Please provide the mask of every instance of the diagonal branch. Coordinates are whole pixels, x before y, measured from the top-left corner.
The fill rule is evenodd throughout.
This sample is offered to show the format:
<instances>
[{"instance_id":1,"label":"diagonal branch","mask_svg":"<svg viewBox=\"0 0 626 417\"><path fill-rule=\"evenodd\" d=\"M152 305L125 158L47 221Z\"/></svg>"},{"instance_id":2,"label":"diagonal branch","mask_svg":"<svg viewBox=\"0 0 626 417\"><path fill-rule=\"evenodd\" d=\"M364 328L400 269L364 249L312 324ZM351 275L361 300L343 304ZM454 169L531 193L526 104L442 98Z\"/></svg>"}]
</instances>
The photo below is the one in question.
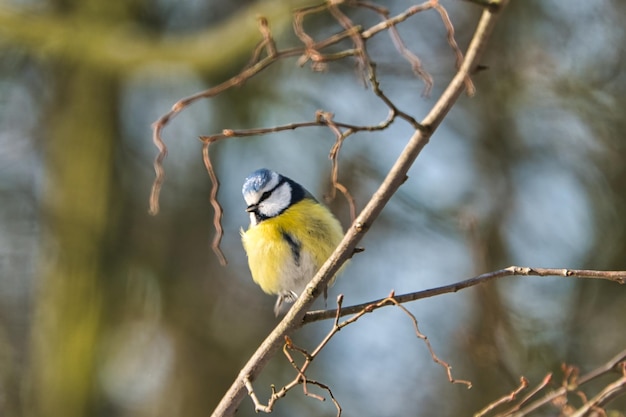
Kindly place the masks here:
<instances>
[{"instance_id":1,"label":"diagonal branch","mask_svg":"<svg viewBox=\"0 0 626 417\"><path fill-rule=\"evenodd\" d=\"M489 38L502 7L496 12L484 10L463 62L457 73L422 124L427 128L415 131L383 182L349 229L340 244L306 288L303 293L280 323L263 342L244 367L214 411L213 416L232 416L245 396L246 388L244 382L254 380L279 348L283 338L300 326L306 311L346 260L351 257L357 245L392 196L405 181L408 171L434 131L443 120L464 89L464 84L467 77L476 66ZM508 1L502 0L503 7Z\"/></svg>"}]
</instances>

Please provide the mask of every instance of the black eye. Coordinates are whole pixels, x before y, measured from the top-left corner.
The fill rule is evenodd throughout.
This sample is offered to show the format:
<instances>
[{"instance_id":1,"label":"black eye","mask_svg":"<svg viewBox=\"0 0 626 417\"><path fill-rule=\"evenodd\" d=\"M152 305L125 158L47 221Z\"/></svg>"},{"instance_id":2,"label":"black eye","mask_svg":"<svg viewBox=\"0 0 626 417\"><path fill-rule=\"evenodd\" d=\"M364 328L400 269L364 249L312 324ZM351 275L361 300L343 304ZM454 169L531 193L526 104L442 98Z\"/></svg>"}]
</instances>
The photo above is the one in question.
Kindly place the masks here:
<instances>
[{"instance_id":1,"label":"black eye","mask_svg":"<svg viewBox=\"0 0 626 417\"><path fill-rule=\"evenodd\" d=\"M267 191L263 193L259 201L259 202L263 201L268 198L271 194L271 191Z\"/></svg>"}]
</instances>

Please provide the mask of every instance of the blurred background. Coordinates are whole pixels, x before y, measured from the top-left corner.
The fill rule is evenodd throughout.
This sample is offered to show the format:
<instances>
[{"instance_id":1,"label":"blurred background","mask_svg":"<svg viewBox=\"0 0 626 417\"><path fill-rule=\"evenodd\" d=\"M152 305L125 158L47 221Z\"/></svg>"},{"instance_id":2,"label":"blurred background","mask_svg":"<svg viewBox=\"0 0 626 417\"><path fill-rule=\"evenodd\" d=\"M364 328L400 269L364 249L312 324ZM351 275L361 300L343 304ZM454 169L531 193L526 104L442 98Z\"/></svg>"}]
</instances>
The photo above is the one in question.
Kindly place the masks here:
<instances>
[{"instance_id":1,"label":"blurred background","mask_svg":"<svg viewBox=\"0 0 626 417\"><path fill-rule=\"evenodd\" d=\"M208 416L256 347L277 323L272 312L273 300L252 283L238 233L248 222L240 192L242 181L252 170L266 166L293 178L320 198L330 193L328 152L335 140L329 129L317 128L219 142L210 149L221 186L218 197L225 210L223 249L230 263L222 268L209 245L214 234L209 182L197 137L221 131L312 120L317 109L333 112L337 121L373 125L386 118L387 110L361 83L350 60L330 64L326 73L314 73L290 60L281 61L240 87L187 108L163 130L169 150L159 215L147 214L156 150L151 140L151 124L181 98L228 79L245 65L259 37L256 16L267 16L280 48L298 45L291 28L291 10L309 3L294 1L1 0L0 19L0 416ZM446 284L509 265L626 270L626 117L626 30L623 24L626 2L615 0L513 0L498 24L482 63L489 68L473 77L479 91L474 98L462 97L417 160L408 179L361 243L367 251L355 257L331 291L328 306L342 293L347 305ZM552 278L509 278L495 283L408 304L439 356L452 364L454 377L473 380L473 389L451 384L414 333L409 319L396 309L383 309L342 330L315 362L309 376L329 385L348 416L467 416L516 387L522 374L536 386L548 372L555 372L554 386L561 384L560 363L571 363L589 372L626 347L625 289L605 281ZM454 56L437 12L419 13L400 26L401 35L435 80L430 96L383 32L367 43L384 92L403 110L421 119L454 74ZM411 135L411 127L397 120L386 132L357 134L345 141L340 158L340 180L353 194L361 210ZM276 405L276 416L333 416L336 410L330 401L320 403L295 389ZM465 50L480 14L479 7L467 2L442 0L455 26L458 44ZM279 353L254 385L262 400L294 377L293 369ZM311 350L331 328L331 322L319 322L293 334L295 344ZM305 28L317 39L340 30L327 15L315 15L305 21ZM329 203L346 228L350 221L347 203L340 195ZM344 8L350 17L366 26L378 22L378 15ZM252 401L245 398L237 415L254 416ZM393 15L409 6L403 1L387 1ZM626 402L622 398L608 408L625 412ZM536 415L556 415L554 407Z\"/></svg>"}]
</instances>

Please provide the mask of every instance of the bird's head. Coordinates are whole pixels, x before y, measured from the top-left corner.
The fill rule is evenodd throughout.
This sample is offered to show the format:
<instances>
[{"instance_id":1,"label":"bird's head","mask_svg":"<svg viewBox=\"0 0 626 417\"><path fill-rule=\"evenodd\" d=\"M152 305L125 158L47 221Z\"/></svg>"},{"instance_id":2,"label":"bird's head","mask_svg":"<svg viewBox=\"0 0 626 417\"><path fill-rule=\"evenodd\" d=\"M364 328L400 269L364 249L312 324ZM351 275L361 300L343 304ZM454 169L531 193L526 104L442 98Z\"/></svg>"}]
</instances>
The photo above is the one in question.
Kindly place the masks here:
<instances>
[{"instance_id":1,"label":"bird's head","mask_svg":"<svg viewBox=\"0 0 626 417\"><path fill-rule=\"evenodd\" d=\"M262 168L250 174L245 180L242 189L243 197L247 205L246 211L250 214L251 224L255 225L262 221L279 215L292 205L301 200L308 194L301 186L292 180L268 169Z\"/></svg>"}]
</instances>

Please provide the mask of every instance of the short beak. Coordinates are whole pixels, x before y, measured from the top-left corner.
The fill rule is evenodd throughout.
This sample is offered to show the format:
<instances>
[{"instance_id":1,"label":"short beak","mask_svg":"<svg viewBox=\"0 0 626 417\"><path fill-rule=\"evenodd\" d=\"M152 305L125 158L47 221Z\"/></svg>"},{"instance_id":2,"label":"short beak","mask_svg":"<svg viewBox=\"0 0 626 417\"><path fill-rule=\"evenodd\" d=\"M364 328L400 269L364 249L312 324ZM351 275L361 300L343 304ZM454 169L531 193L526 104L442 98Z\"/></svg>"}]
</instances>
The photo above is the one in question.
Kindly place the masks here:
<instances>
[{"instance_id":1,"label":"short beak","mask_svg":"<svg viewBox=\"0 0 626 417\"><path fill-rule=\"evenodd\" d=\"M258 205L254 204L251 204L253 205L249 205L246 209L246 212L251 213L256 212L258 208Z\"/></svg>"}]
</instances>

